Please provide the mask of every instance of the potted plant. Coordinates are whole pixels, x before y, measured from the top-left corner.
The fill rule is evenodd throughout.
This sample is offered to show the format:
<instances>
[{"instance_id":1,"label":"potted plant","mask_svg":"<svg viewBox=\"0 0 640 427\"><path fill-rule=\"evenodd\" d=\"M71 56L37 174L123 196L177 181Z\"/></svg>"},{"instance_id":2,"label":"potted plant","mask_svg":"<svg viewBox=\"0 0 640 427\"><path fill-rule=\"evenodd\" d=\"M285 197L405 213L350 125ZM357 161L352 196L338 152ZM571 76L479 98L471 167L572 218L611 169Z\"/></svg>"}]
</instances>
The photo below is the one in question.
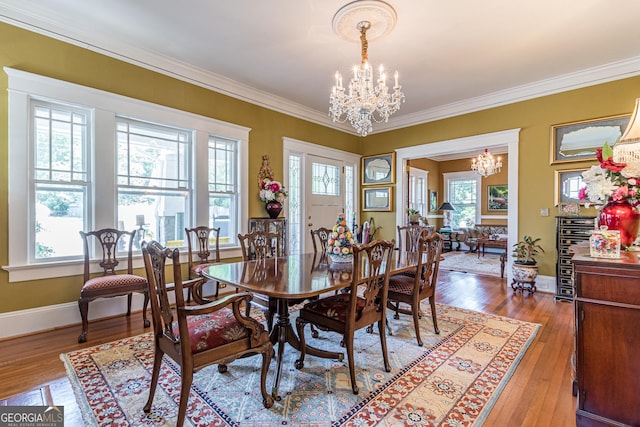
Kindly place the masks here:
<instances>
[{"instance_id":1,"label":"potted plant","mask_svg":"<svg viewBox=\"0 0 640 427\"><path fill-rule=\"evenodd\" d=\"M419 211L415 209L409 209L407 210L409 217L409 223L413 225L418 224L421 216Z\"/></svg>"},{"instance_id":2,"label":"potted plant","mask_svg":"<svg viewBox=\"0 0 640 427\"><path fill-rule=\"evenodd\" d=\"M513 289L529 290L531 293L535 292L535 280L538 274L538 265L535 256L540 253L544 253L543 249L539 244L540 238L534 238L525 234L522 240L513 245L513 250L512 254L516 259L512 265L513 281L511 285Z\"/></svg>"}]
</instances>

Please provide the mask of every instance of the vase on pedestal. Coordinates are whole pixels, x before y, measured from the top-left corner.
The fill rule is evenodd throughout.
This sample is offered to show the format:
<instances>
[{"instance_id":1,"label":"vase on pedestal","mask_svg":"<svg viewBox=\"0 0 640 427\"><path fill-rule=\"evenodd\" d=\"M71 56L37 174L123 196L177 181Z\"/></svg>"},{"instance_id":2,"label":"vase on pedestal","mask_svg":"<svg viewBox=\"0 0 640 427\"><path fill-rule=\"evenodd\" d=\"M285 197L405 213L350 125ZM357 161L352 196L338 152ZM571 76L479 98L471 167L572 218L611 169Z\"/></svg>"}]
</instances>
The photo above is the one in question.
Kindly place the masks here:
<instances>
[{"instance_id":1,"label":"vase on pedestal","mask_svg":"<svg viewBox=\"0 0 640 427\"><path fill-rule=\"evenodd\" d=\"M608 230L620 230L621 247L625 248L631 246L637 238L640 222L640 213L636 207L632 206L625 200L621 200L617 201L609 200L607 204L602 207L598 215L598 226L606 226Z\"/></svg>"},{"instance_id":2,"label":"vase on pedestal","mask_svg":"<svg viewBox=\"0 0 640 427\"><path fill-rule=\"evenodd\" d=\"M268 214L271 219L276 219L279 215L283 208L282 204L279 202L275 201L271 201L266 203L265 207Z\"/></svg>"}]
</instances>

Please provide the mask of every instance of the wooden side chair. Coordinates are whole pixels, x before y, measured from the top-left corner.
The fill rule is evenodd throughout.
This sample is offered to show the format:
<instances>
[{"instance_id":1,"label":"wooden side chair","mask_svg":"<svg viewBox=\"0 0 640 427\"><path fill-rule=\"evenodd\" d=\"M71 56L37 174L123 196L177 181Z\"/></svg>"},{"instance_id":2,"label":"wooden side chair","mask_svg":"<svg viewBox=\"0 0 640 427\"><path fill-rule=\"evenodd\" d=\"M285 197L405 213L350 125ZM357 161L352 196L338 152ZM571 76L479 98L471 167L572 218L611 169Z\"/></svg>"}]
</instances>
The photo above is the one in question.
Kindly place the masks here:
<instances>
[{"instance_id":1,"label":"wooden side chair","mask_svg":"<svg viewBox=\"0 0 640 427\"><path fill-rule=\"evenodd\" d=\"M247 234L238 234L238 238L240 242L244 261L265 259L266 258L276 256L283 256L282 249L283 246L280 241L281 235L277 233L273 233L257 230ZM274 315L277 311L277 299L258 294L253 294L253 298L246 308L246 315L249 315L251 305L255 306L263 310L267 321L268 330L271 331L273 327L273 323Z\"/></svg>"},{"instance_id":2,"label":"wooden side chair","mask_svg":"<svg viewBox=\"0 0 640 427\"><path fill-rule=\"evenodd\" d=\"M310 230L314 251L315 254L320 253L326 256L327 252L328 243L332 230L327 228L321 227L319 228Z\"/></svg>"},{"instance_id":3,"label":"wooden side chair","mask_svg":"<svg viewBox=\"0 0 640 427\"><path fill-rule=\"evenodd\" d=\"M188 400L194 372L206 366L218 363L218 372L226 372L227 368L226 364L238 358L258 354L262 354L262 365L260 377L260 388L265 408L271 407L274 401L266 388L266 379L270 362L273 354L273 347L263 326L254 319L243 316L241 312L241 305L250 299L251 294L246 292L231 294L220 299L203 305L185 305L179 249L170 250L163 248L156 240L144 244L142 250L145 267L150 289L155 348L153 369L148 400L143 408L144 412L150 413L160 373L163 356L165 354L179 364L181 369L181 386L177 422L177 426L182 426L185 418ZM165 276L165 266L167 257L173 261L173 285L168 285ZM175 312L171 307L168 296L172 291L175 295Z\"/></svg>"},{"instance_id":4,"label":"wooden side chair","mask_svg":"<svg viewBox=\"0 0 640 427\"><path fill-rule=\"evenodd\" d=\"M419 240L419 261L414 274L410 275L404 274L392 275L389 280L388 301L389 308L395 311L394 319L399 319L399 313L412 315L416 334L416 338L419 346L424 346L421 338L419 320L422 316L420 309L420 302L425 299L429 299L435 334L439 334L435 302L435 295L439 264L442 248L442 235L436 233L427 237L422 236ZM410 309L401 308L399 303L405 303L409 305Z\"/></svg>"},{"instance_id":5,"label":"wooden side chair","mask_svg":"<svg viewBox=\"0 0 640 427\"><path fill-rule=\"evenodd\" d=\"M144 302L142 314L145 328L151 326L146 314L149 299L148 284L145 278L133 274L132 253L136 230L131 232L108 228L99 230L87 232L80 231L84 248L84 271L83 284L78 302L82 323L82 331L78 339L79 343L86 342L88 330L88 307L90 302L98 298L104 298L122 296L127 295L127 316L131 315L132 292L144 294ZM99 265L102 269L102 273L95 277L91 278L90 269L91 264L90 255L90 245L95 243L101 251ZM126 273L117 273L116 270L121 261L126 259Z\"/></svg>"},{"instance_id":6,"label":"wooden side chair","mask_svg":"<svg viewBox=\"0 0 640 427\"><path fill-rule=\"evenodd\" d=\"M341 293L307 303L300 311L296 324L301 348L300 357L296 362L296 368L301 369L304 365L306 350L304 328L306 324L313 324L322 330L330 330L343 335L343 341L346 347L353 394L358 394L359 390L355 376L354 353L354 332L377 322L385 371L389 373L391 369L388 358L385 332L387 295L391 257L395 243L394 241L375 240L366 245L355 245L353 251L353 271L361 274L352 274L353 278L348 293Z\"/></svg>"},{"instance_id":7,"label":"wooden side chair","mask_svg":"<svg viewBox=\"0 0 640 427\"><path fill-rule=\"evenodd\" d=\"M220 262L219 238L220 232L220 228L212 228L205 226L199 226L192 228L185 228L185 234L187 242L188 254L188 264L189 278L192 279L202 278L202 271L210 266ZM188 288L187 302L191 300L192 292L202 291L202 286L197 286L193 288ZM215 282L215 298L218 298L220 285L218 282ZM215 239L215 246L211 249L211 239ZM202 299L203 295L197 295Z\"/></svg>"},{"instance_id":8,"label":"wooden side chair","mask_svg":"<svg viewBox=\"0 0 640 427\"><path fill-rule=\"evenodd\" d=\"M418 252L419 248L419 238L425 233L429 234L429 227L420 225L408 225L406 226L397 226L398 240L398 249L403 251L412 252Z\"/></svg>"}]
</instances>

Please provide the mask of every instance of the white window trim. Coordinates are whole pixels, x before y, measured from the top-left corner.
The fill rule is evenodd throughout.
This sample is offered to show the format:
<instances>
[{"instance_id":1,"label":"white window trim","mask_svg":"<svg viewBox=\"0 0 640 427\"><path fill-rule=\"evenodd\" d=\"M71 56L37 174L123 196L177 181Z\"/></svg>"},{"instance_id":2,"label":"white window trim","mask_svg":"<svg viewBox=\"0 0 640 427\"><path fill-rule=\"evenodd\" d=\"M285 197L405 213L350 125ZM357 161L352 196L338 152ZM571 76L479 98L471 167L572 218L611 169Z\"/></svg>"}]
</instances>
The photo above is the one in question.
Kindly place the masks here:
<instances>
[{"instance_id":1,"label":"white window trim","mask_svg":"<svg viewBox=\"0 0 640 427\"><path fill-rule=\"evenodd\" d=\"M5 67L4 71L8 75L9 109L9 213L9 265L1 267L9 273L9 282L25 281L82 274L83 268L82 259L70 261L28 263L28 241L25 237L33 233L28 228L28 217L34 213L28 211L30 172L29 163L29 98L34 97L86 107L93 110L94 133L92 151L94 155L92 162L94 174L92 181L95 196L92 208L93 216L91 223L93 229L114 226L117 208L115 121L117 114L195 130L194 150L193 219L194 224L208 224L208 203L198 203L198 195L207 195L207 154L209 134L239 140L237 171L245 170L248 163L248 141L250 128L96 89ZM239 226L244 227L248 219L248 176L240 172L239 192L241 217ZM225 257L235 257L241 255L237 247L225 252ZM137 257L134 264L136 268L143 267L141 257Z\"/></svg>"},{"instance_id":2,"label":"white window trim","mask_svg":"<svg viewBox=\"0 0 640 427\"><path fill-rule=\"evenodd\" d=\"M447 201L450 202L449 191L449 181L456 179L464 179L475 180L476 184L476 216L475 223L479 224L481 220L482 192L481 194L481 177L474 172L470 171L459 172L443 173L444 185L444 197L443 201Z\"/></svg>"}]
</instances>

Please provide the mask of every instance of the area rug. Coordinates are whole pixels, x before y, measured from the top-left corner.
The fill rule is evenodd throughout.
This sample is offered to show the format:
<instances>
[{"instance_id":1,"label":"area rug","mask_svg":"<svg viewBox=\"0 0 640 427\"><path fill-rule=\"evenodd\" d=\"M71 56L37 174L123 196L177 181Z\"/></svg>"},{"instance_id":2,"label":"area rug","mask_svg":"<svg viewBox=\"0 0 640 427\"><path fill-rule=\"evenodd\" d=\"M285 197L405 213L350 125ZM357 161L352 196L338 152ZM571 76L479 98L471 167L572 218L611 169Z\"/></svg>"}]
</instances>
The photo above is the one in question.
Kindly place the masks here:
<instances>
[{"instance_id":1,"label":"area rug","mask_svg":"<svg viewBox=\"0 0 640 427\"><path fill-rule=\"evenodd\" d=\"M455 271L476 274L487 275L500 277L500 254L496 253L487 253L483 256L478 257L478 253L470 253L453 251L442 254L444 258L440 262L439 266L440 270Z\"/></svg>"},{"instance_id":2,"label":"area rug","mask_svg":"<svg viewBox=\"0 0 640 427\"><path fill-rule=\"evenodd\" d=\"M355 337L357 376L360 394L352 394L347 363L308 356L301 371L293 366L298 354L291 346L286 349L279 394L283 398L268 410L263 407L258 385L260 357L241 358L228 365L228 372L220 375L215 365L195 373L185 425L198 426L374 426L410 425L415 426L480 426L483 422L535 336L540 325L443 305L436 306L441 335L434 335L429 306L425 304L421 328L424 347L417 346L410 316L402 315L398 321L388 314L393 335L387 337L388 351L392 369L390 373L384 372L377 329L372 335L361 329ZM180 384L180 369L165 356L152 410L147 416L142 409L148 396L153 357L152 333L141 335L61 355L87 426L175 426ZM309 338L309 343L317 347L345 351L339 346L340 336L322 331L318 339ZM276 363L272 362L267 385L270 390Z\"/></svg>"}]
</instances>

